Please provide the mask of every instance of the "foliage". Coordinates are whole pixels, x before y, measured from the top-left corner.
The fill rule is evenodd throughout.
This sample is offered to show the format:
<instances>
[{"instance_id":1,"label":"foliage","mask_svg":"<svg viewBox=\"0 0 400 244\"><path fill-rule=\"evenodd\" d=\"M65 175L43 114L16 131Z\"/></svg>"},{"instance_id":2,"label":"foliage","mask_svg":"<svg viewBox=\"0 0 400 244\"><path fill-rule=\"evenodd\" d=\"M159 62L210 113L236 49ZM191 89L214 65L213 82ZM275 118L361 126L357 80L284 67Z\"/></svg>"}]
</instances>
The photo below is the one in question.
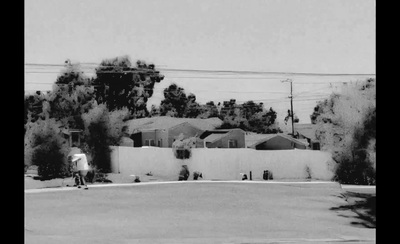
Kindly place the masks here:
<instances>
[{"instance_id":1,"label":"foliage","mask_svg":"<svg viewBox=\"0 0 400 244\"><path fill-rule=\"evenodd\" d=\"M200 105L200 109L201 113L198 116L198 118L207 119L205 118L218 117L219 115L219 111L217 105L215 105L213 101L209 101L204 105Z\"/></svg>"},{"instance_id":2,"label":"foliage","mask_svg":"<svg viewBox=\"0 0 400 244\"><path fill-rule=\"evenodd\" d=\"M65 125L70 128L79 129L83 129L83 122L80 115L87 112L97 104L93 97L94 92L93 87L79 85L72 87L54 85L53 91L49 94L47 100L43 104L43 109L44 113L46 113L48 117L63 121Z\"/></svg>"},{"instance_id":3,"label":"foliage","mask_svg":"<svg viewBox=\"0 0 400 244\"><path fill-rule=\"evenodd\" d=\"M190 93L187 98L187 102L184 117L187 118L197 118L201 113L201 107L196 101L196 96L192 93Z\"/></svg>"},{"instance_id":4,"label":"foliage","mask_svg":"<svg viewBox=\"0 0 400 244\"><path fill-rule=\"evenodd\" d=\"M131 68L128 57L124 57L111 60L104 60L96 71L97 79L88 78L81 70L79 65L66 65L57 79L51 91L45 94L38 92L32 95L25 95L24 123L25 133L25 165L30 165L33 159L37 160L46 155L47 150L53 150L49 157L57 157L61 155L55 152L59 151L68 150L68 143L62 137L62 130L67 130L71 128L84 130L84 138L81 139L83 152L89 153L88 158L93 157L93 162L102 170L109 171L109 145L118 145L123 133L124 121L129 118L132 111L132 106L121 106L124 104L135 103L135 109L139 108L134 116L140 117L145 115L143 108L148 97L152 96L152 90L155 82L159 82L164 78L155 69L154 65L147 65L143 62L138 61L135 68ZM50 174L57 174L56 168L62 171L62 164L56 160L53 165L45 166L47 171L55 171ZM115 102L112 97L107 97L108 93L102 93L101 89L106 87L111 88L112 94L122 99ZM51 146L44 144L39 148L35 141L40 140L41 137L46 137L48 142L55 144ZM50 132L45 130L45 124L58 125ZM119 109L109 111L108 107ZM36 151L40 152L33 158ZM60 144L61 138L65 141ZM134 101L129 99L135 97Z\"/></svg>"},{"instance_id":5,"label":"foliage","mask_svg":"<svg viewBox=\"0 0 400 244\"><path fill-rule=\"evenodd\" d=\"M311 180L309 179L313 179L312 178L311 170L309 166L306 166L305 169L306 175L306 179Z\"/></svg>"},{"instance_id":6,"label":"foliage","mask_svg":"<svg viewBox=\"0 0 400 244\"><path fill-rule=\"evenodd\" d=\"M349 184L370 185L376 185L376 171L368 161L357 158L355 160L351 160L346 158L340 162L337 166L335 177L334 179L342 184Z\"/></svg>"},{"instance_id":7,"label":"foliage","mask_svg":"<svg viewBox=\"0 0 400 244\"><path fill-rule=\"evenodd\" d=\"M251 131L259 133L276 133L281 131L276 121L277 115L275 111L271 108L268 110L265 109L263 103L255 103L252 101L248 101L242 104L237 104L235 99L223 102L223 106L219 108L220 104L215 105L213 101L209 101L204 106L196 102L196 96L191 93L187 96L183 88L175 84L171 84L168 88L164 89L164 100L161 101L159 108L152 106L151 111L151 116L168 116L182 118L203 118L218 117L224 122L218 129L223 129L240 128L247 131Z\"/></svg>"},{"instance_id":8,"label":"foliage","mask_svg":"<svg viewBox=\"0 0 400 244\"><path fill-rule=\"evenodd\" d=\"M84 74L79 64L67 64L61 72L61 73L57 78L57 79L55 83L56 84L60 86L64 86L63 85L71 87L79 85L89 85L92 81L92 79L91 79Z\"/></svg>"},{"instance_id":9,"label":"foliage","mask_svg":"<svg viewBox=\"0 0 400 244\"><path fill-rule=\"evenodd\" d=\"M332 153L335 161L339 163L336 173L336 180L355 184L370 183L374 182L374 175L376 148L375 149L376 133L376 100L375 79L370 79L360 82L348 84L340 94L332 94L329 98L319 102L315 108L311 117L317 126L316 135L321 144L321 149Z\"/></svg>"},{"instance_id":10,"label":"foliage","mask_svg":"<svg viewBox=\"0 0 400 244\"><path fill-rule=\"evenodd\" d=\"M68 145L66 140L62 137L60 128L61 124L54 119L40 120L27 123L27 131L25 135L25 157L24 161L26 166L33 164L38 166L38 174L44 179L48 179L67 176L69 175L69 165L66 159L66 155L68 154Z\"/></svg>"},{"instance_id":11,"label":"foliage","mask_svg":"<svg viewBox=\"0 0 400 244\"><path fill-rule=\"evenodd\" d=\"M163 116L168 116L182 118L184 117L186 108L188 101L188 99L185 93L184 89L174 83L169 86L169 87L164 89L164 98L161 102L160 107L160 115Z\"/></svg>"},{"instance_id":12,"label":"foliage","mask_svg":"<svg viewBox=\"0 0 400 244\"><path fill-rule=\"evenodd\" d=\"M191 157L191 148L196 147L197 139L197 137L193 137L185 138L182 132L174 142L173 142L172 146L175 157L179 159L186 159Z\"/></svg>"},{"instance_id":13,"label":"foliage","mask_svg":"<svg viewBox=\"0 0 400 244\"><path fill-rule=\"evenodd\" d=\"M148 99L152 96L155 83L161 82L164 78L155 68L154 64L147 65L145 62L138 60L135 67L133 67L128 56L112 58L103 60L98 68L96 68L96 77L92 83L97 87L95 92L98 103L106 103L110 111L115 109L119 109L126 107L134 118L140 118L148 116L149 113L146 106Z\"/></svg>"},{"instance_id":14,"label":"foliage","mask_svg":"<svg viewBox=\"0 0 400 244\"><path fill-rule=\"evenodd\" d=\"M182 118L196 118L203 117L201 118L208 117L204 114L205 110L205 107L196 102L196 97L192 92L187 96L183 88L174 83L167 87L164 91L164 98L161 103L158 109L152 107L153 114L157 114L161 116L166 116Z\"/></svg>"},{"instance_id":15,"label":"foliage","mask_svg":"<svg viewBox=\"0 0 400 244\"><path fill-rule=\"evenodd\" d=\"M123 135L123 131L125 124L124 120L129 116L129 112L127 108L124 108L120 110L116 110L109 112L105 104L100 104L81 116L84 123L84 135L83 142L85 143L92 158L92 164L102 172L109 172L111 169L111 160L110 156L111 150L108 146L113 145L118 145Z\"/></svg>"},{"instance_id":16,"label":"foliage","mask_svg":"<svg viewBox=\"0 0 400 244\"><path fill-rule=\"evenodd\" d=\"M149 117L155 117L160 116L160 109L158 108L153 104L152 106L151 104L151 108L149 112Z\"/></svg>"},{"instance_id":17,"label":"foliage","mask_svg":"<svg viewBox=\"0 0 400 244\"><path fill-rule=\"evenodd\" d=\"M229 101L225 101L221 110L220 115L220 119L223 120L223 124L218 128L223 129L239 128L241 129L258 133L274 133L281 132L276 122L277 113L271 108L268 110L265 109L263 103L256 104L252 101L249 101L242 104L236 104L236 99L232 99Z\"/></svg>"},{"instance_id":18,"label":"foliage","mask_svg":"<svg viewBox=\"0 0 400 244\"><path fill-rule=\"evenodd\" d=\"M41 118L41 119L45 119L43 112L42 106L42 102L43 102L45 98L45 94L44 94L40 92L36 92L36 93L29 95L25 95L24 98L24 125L25 125L29 122L34 122Z\"/></svg>"}]
</instances>

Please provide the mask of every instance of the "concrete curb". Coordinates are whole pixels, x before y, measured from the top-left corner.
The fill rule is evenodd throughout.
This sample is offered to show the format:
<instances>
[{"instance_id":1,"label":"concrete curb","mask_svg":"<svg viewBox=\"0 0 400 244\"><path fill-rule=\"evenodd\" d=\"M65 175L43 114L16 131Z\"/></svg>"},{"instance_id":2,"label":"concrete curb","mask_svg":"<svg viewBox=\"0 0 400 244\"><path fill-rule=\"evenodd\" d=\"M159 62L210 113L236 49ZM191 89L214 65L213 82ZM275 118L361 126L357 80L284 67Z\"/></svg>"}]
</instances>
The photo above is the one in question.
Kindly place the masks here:
<instances>
[{"instance_id":1,"label":"concrete curb","mask_svg":"<svg viewBox=\"0 0 400 244\"><path fill-rule=\"evenodd\" d=\"M162 181L154 182L127 183L120 183L98 184L88 185L88 188L95 188L116 187L139 186L153 185L168 184L193 184L216 183L226 183L247 184L274 184L291 185L295 184L296 185L301 185L324 184L329 185L341 188L340 184L336 182L328 181L315 181L295 182L269 181L235 181L213 180L201 180L197 181L170 181L160 182ZM25 189L25 193L34 193L51 192L64 191L79 190L83 190L76 187L56 187L52 188L30 189Z\"/></svg>"}]
</instances>

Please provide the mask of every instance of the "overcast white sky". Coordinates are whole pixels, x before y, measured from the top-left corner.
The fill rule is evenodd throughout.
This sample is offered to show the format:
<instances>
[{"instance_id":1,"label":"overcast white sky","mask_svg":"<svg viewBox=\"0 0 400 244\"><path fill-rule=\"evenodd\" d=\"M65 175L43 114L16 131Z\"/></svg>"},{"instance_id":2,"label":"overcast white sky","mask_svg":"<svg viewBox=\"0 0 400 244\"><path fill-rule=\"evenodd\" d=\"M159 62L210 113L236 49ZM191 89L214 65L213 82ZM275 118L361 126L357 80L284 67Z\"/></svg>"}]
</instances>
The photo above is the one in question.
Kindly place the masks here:
<instances>
[{"instance_id":1,"label":"overcast white sky","mask_svg":"<svg viewBox=\"0 0 400 244\"><path fill-rule=\"evenodd\" d=\"M187 93L193 92L201 104L211 100L216 102L235 97L238 101L255 100L263 100L264 104L277 110L280 120L287 114L283 112L290 108L289 98L290 84L279 82L286 78L293 78L293 91L299 101L294 100L294 110L300 119L300 123L310 123L309 117L318 97L331 92L329 84L358 80L359 76L336 76L332 77L271 75L262 79L210 79L198 78L198 74L162 71L162 68L180 69L236 70L286 72L375 74L375 1L371 0L212 0L107 0L71 0L67 1L49 0L25 0L25 63L63 64L66 59L76 62L87 63L100 63L102 59L125 55L129 55L133 63L138 59L155 64L166 77L161 83L157 84L154 96L148 104L158 104L162 98L162 89L174 82L183 87ZM43 69L54 73L33 73L25 71L25 90L48 90L57 77L58 68ZM196 78L178 78L187 76Z\"/></svg>"}]
</instances>

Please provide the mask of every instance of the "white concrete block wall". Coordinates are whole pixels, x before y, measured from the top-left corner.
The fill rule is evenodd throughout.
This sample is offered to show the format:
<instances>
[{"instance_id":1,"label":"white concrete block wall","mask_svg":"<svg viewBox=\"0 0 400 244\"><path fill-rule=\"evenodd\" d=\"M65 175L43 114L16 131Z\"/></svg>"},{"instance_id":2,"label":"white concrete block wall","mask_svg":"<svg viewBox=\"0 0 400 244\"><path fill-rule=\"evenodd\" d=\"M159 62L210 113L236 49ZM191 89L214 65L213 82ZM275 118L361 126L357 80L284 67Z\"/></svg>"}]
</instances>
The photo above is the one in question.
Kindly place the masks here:
<instances>
[{"instance_id":1,"label":"white concrete block wall","mask_svg":"<svg viewBox=\"0 0 400 244\"><path fill-rule=\"evenodd\" d=\"M119 162L113 161L113 168L119 168L119 172L123 174L134 174L141 175L150 172L163 177L173 179L177 178L182 164L186 164L191 172L190 180L194 171L199 171L203 173L203 179L214 180L241 180L240 172L245 173L249 176L249 172L252 171L252 179L261 181L264 170L272 171L274 179L306 179L306 166L310 167L312 179L329 180L333 177L333 168L334 164L329 153L320 151L304 150L274 150L268 151L264 150L244 149L218 149L196 148L192 149L192 158L184 160L176 159L171 148L139 148L121 147L113 153L118 153L118 157L113 154L112 159Z\"/></svg>"}]
</instances>

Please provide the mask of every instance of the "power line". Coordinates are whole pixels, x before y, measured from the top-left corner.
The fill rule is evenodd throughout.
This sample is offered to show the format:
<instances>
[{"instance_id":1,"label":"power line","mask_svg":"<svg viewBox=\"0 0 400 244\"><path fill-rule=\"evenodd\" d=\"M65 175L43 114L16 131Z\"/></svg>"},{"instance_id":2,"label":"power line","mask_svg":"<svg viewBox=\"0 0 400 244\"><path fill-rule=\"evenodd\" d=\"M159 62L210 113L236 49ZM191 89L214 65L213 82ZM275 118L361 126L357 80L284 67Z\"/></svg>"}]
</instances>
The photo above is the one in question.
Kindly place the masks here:
<instances>
[{"instance_id":1,"label":"power line","mask_svg":"<svg viewBox=\"0 0 400 244\"><path fill-rule=\"evenodd\" d=\"M255 94L286 94L286 92L272 91L242 91L222 90L208 90L202 89L204 90L194 89L190 89L190 92L188 89L187 91L183 90L183 92L187 93L196 92L203 92L201 91L208 92L213 92L232 93L236 93ZM168 88L145 88L138 87L138 90L147 90L160 91L164 91L167 89L167 91L175 91L173 90L168 90ZM25 84L29 85L40 84L44 84L53 85L57 83L39 82L28 82ZM91 85L94 86L103 86L101 85ZM68 84L64 84L62 85L66 85Z\"/></svg>"},{"instance_id":2,"label":"power line","mask_svg":"<svg viewBox=\"0 0 400 244\"><path fill-rule=\"evenodd\" d=\"M202 73L206 73L229 74L248 74L269 75L273 74L281 75L314 76L375 76L375 74L359 73L323 73L301 72L287 72L265 71L259 71L237 70L213 70L191 69L167 68L157 68L161 71L174 72L183 72ZM66 64L47 64L31 63L27 63L24 65L32 66L36 66L63 67L67 67ZM97 68L113 68L116 67L111 65L109 66L104 66L98 65ZM148 68L128 67L129 68L156 71ZM82 65L88 65L86 64L96 65L93 63L79 63L77 67L82 67ZM122 71L125 72L127 71Z\"/></svg>"}]
</instances>

